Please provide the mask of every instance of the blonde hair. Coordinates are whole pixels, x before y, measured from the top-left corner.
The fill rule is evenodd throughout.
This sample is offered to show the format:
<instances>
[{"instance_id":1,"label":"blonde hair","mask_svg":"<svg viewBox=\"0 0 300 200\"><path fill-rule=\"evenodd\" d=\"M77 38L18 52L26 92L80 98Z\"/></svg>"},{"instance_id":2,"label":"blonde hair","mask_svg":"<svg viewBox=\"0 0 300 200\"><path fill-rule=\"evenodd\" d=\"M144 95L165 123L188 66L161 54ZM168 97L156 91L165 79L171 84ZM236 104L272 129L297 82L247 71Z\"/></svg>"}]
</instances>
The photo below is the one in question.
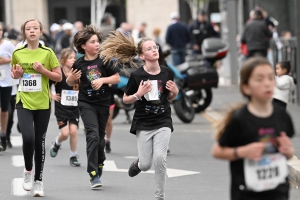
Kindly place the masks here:
<instances>
[{"instance_id":1,"label":"blonde hair","mask_svg":"<svg viewBox=\"0 0 300 200\"><path fill-rule=\"evenodd\" d=\"M60 56L60 61L61 65L64 65L66 62L69 56L73 53L75 54L75 51L73 49L69 48L65 48L61 51Z\"/></svg>"},{"instance_id":2,"label":"blonde hair","mask_svg":"<svg viewBox=\"0 0 300 200\"><path fill-rule=\"evenodd\" d=\"M40 21L35 19L31 19L27 20L21 27L21 29L23 40L24 43L26 39L25 31L25 27L28 22L35 21L39 23L41 33L43 31L43 27Z\"/></svg>"}]
</instances>

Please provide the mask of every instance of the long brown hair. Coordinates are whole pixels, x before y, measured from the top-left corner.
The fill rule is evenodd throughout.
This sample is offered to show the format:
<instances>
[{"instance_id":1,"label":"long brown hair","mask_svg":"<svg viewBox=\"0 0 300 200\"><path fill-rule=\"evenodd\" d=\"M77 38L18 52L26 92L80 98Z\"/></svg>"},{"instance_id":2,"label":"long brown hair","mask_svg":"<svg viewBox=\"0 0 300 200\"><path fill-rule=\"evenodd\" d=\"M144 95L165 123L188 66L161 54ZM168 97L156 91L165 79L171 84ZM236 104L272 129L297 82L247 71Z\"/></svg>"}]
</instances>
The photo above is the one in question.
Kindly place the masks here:
<instances>
[{"instance_id":1,"label":"long brown hair","mask_svg":"<svg viewBox=\"0 0 300 200\"><path fill-rule=\"evenodd\" d=\"M249 100L252 98L246 94L243 90L243 85L248 85L249 81L250 78L254 70L257 66L264 65L271 65L267 58L260 57L255 57L248 59L243 65L240 70L240 82L239 87L241 94ZM236 111L244 105L246 104L244 103L238 103L238 104L232 107L228 112L224 118L218 123L216 127L217 129L216 137L217 141L221 137L230 121L231 121Z\"/></svg>"},{"instance_id":2,"label":"long brown hair","mask_svg":"<svg viewBox=\"0 0 300 200\"><path fill-rule=\"evenodd\" d=\"M143 48L143 43L146 41L153 41L153 39L147 38L142 38L136 47L135 45L133 37L129 34L123 34L119 31L118 30L116 31L112 31L107 38L103 43L101 46L101 50L100 57L101 58L103 59L105 63L114 60L114 66L121 65L125 70L125 64L129 64L132 68L138 68L138 66L133 62L133 58L137 55L139 55L143 53L142 46Z\"/></svg>"}]
</instances>

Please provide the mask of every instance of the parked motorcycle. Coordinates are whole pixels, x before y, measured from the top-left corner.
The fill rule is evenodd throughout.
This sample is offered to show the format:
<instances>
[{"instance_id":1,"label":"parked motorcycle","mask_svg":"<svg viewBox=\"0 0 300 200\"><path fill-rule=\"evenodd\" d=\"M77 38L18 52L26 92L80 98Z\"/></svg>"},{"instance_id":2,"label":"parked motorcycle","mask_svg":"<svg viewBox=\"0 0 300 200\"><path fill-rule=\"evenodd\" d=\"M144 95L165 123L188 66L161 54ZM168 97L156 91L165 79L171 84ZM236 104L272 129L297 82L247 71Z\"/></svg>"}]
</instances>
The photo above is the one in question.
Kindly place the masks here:
<instances>
[{"instance_id":1,"label":"parked motorcycle","mask_svg":"<svg viewBox=\"0 0 300 200\"><path fill-rule=\"evenodd\" d=\"M228 45L220 39L216 38L208 38L203 41L202 48L203 55L190 55L186 57L186 62L182 64L175 67L167 62L168 67L171 68L175 75L175 81L180 91L178 96L174 102L174 109L177 115L183 122L188 123L192 122L195 112L197 113L205 110L209 106L213 98L212 87L218 87L218 83L219 77L216 69L214 65L216 61L222 59L227 55L228 49Z\"/></svg>"},{"instance_id":2,"label":"parked motorcycle","mask_svg":"<svg viewBox=\"0 0 300 200\"><path fill-rule=\"evenodd\" d=\"M210 38L203 41L202 49L203 55L193 55L187 56L186 62L176 67L166 61L166 65L174 72L174 80L179 90L179 93L173 103L175 112L179 119L185 123L189 123L193 121L196 112L200 112L206 109L210 104L212 100L212 92L211 87L218 87L218 74L214 65L216 61L225 57L228 50L228 45L217 38ZM116 104L113 117L114 119L118 114L120 109L124 109L127 116L127 120L129 123L131 119L128 112L135 109L135 104L124 104L122 100L125 89L128 81L128 77L122 69L120 75L121 81L116 85L115 95L114 95ZM164 56L168 55L168 53L164 52ZM130 72L131 68L128 68L127 72Z\"/></svg>"}]
</instances>

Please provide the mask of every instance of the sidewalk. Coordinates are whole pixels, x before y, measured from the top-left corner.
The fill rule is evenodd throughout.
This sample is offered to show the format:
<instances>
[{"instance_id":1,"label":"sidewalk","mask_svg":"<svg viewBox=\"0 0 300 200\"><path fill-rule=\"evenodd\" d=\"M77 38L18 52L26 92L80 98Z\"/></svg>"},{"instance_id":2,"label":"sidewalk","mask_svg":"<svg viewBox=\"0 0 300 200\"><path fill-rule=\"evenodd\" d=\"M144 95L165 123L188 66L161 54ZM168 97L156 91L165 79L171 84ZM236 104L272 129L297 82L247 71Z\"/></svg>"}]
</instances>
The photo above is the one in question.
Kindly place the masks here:
<instances>
[{"instance_id":1,"label":"sidewalk","mask_svg":"<svg viewBox=\"0 0 300 200\"><path fill-rule=\"evenodd\" d=\"M210 106L206 111L202 113L204 117L214 124L221 120L229 108L241 102L244 102L245 100L239 91L239 87L235 85L231 85L229 86L219 86L219 88L213 90L213 100ZM296 186L300 186L300 160L297 158L300 157L300 106L289 104L287 110L291 116L294 124L294 128L296 133L292 140L295 150L295 156L288 161L288 165L290 173L289 175L290 181L294 183Z\"/></svg>"}]
</instances>

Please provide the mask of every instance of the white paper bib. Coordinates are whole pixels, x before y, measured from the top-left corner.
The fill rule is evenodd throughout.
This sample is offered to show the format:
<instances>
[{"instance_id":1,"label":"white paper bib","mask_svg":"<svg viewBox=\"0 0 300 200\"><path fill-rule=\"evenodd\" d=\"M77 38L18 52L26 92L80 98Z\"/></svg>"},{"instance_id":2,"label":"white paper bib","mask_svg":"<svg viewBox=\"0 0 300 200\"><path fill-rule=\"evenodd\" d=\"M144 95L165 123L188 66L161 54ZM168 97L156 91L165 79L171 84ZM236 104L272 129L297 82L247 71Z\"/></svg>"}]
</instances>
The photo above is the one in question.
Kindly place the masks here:
<instances>
[{"instance_id":1,"label":"white paper bib","mask_svg":"<svg viewBox=\"0 0 300 200\"><path fill-rule=\"evenodd\" d=\"M157 80L148 80L151 82L152 86L152 87L151 91L146 93L144 96L147 101L159 100L158 89L158 84Z\"/></svg>"},{"instance_id":2,"label":"white paper bib","mask_svg":"<svg viewBox=\"0 0 300 200\"><path fill-rule=\"evenodd\" d=\"M73 90L62 90L61 95L61 104L67 106L76 106L79 104L77 103L79 91Z\"/></svg>"},{"instance_id":3,"label":"white paper bib","mask_svg":"<svg viewBox=\"0 0 300 200\"><path fill-rule=\"evenodd\" d=\"M23 74L23 76L20 80L19 87L19 91L26 92L38 92L42 91L42 75L40 74Z\"/></svg>"},{"instance_id":4,"label":"white paper bib","mask_svg":"<svg viewBox=\"0 0 300 200\"><path fill-rule=\"evenodd\" d=\"M280 184L285 182L288 174L287 161L285 156L279 153L275 153L277 154L264 155L260 161L255 161L248 159L244 159L244 165L245 181L247 189L255 191L255 192L259 192L274 189Z\"/></svg>"}]
</instances>

